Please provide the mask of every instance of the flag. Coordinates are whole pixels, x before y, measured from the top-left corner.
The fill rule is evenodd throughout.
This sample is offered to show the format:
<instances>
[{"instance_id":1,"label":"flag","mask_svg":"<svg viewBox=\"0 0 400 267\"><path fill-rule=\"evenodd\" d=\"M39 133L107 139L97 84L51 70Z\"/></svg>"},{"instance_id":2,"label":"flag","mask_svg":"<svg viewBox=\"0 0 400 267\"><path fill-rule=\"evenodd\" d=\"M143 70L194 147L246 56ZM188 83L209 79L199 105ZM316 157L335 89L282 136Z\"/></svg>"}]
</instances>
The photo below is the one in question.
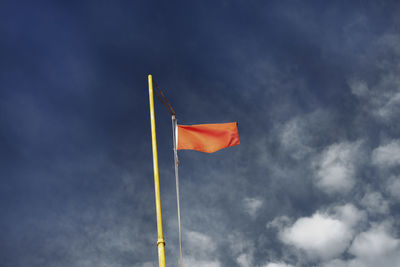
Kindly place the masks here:
<instances>
[{"instance_id":1,"label":"flag","mask_svg":"<svg viewBox=\"0 0 400 267\"><path fill-rule=\"evenodd\" d=\"M177 150L195 150L207 153L212 153L224 148L225 148L241 144L240 143L237 127L237 122L230 123L209 124L187 125L177 125Z\"/></svg>"}]
</instances>

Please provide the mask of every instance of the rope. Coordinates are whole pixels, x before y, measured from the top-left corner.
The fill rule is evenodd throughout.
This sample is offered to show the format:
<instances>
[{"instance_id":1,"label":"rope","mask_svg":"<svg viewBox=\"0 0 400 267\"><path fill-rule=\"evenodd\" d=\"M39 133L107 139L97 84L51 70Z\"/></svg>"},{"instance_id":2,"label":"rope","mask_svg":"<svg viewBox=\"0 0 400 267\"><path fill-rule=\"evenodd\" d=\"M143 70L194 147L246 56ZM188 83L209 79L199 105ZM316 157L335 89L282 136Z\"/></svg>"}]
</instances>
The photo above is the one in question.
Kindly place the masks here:
<instances>
[{"instance_id":1,"label":"rope","mask_svg":"<svg viewBox=\"0 0 400 267\"><path fill-rule=\"evenodd\" d=\"M174 158L176 186L177 202L178 225L179 240L180 260L180 267L183 267L182 256L182 241L181 228L180 207L180 203L179 184L179 180L178 167L179 163L177 151L177 123L176 116L172 114L172 122L173 136Z\"/></svg>"},{"instance_id":2,"label":"rope","mask_svg":"<svg viewBox=\"0 0 400 267\"><path fill-rule=\"evenodd\" d=\"M154 90L155 93L158 99L161 101L171 114L171 115L175 115L175 112L170 104L161 90L158 86L156 82L153 80L154 85L155 85L158 90L160 94L160 95L158 94L156 90Z\"/></svg>"},{"instance_id":3,"label":"rope","mask_svg":"<svg viewBox=\"0 0 400 267\"><path fill-rule=\"evenodd\" d=\"M175 112L163 93L155 81L153 79L153 82L157 90L154 90L155 93L157 97L163 104L171 114L172 116L172 123L173 141L174 153L175 177L176 183L177 205L178 224L179 244L179 248L180 256L179 260L180 264L180 267L183 267L182 254L182 237L180 210L180 203L179 184L179 180L178 167L179 163L177 151L177 123L176 116Z\"/></svg>"}]
</instances>

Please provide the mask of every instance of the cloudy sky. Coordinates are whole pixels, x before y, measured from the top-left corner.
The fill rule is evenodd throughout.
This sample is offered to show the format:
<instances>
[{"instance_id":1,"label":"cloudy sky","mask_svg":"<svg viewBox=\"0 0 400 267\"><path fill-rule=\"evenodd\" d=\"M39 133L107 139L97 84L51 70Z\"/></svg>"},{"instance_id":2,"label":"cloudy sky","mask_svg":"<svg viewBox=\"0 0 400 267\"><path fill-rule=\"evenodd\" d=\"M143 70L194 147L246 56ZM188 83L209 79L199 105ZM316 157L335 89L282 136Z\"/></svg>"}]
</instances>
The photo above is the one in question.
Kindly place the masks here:
<instances>
[{"instance_id":1,"label":"cloudy sky","mask_svg":"<svg viewBox=\"0 0 400 267\"><path fill-rule=\"evenodd\" d=\"M400 48L400 5L394 1L241 1L103 1L0 1L0 265L7 267L144 267L157 266L156 228L147 79L151 73L172 104L181 124L212 123L238 121L241 144L212 154L190 151L179 151L184 264L188 267L295 267L310 266L333 267L391 267L400 265ZM170 114L156 101L156 110L161 190L167 267L178 265L177 218Z\"/></svg>"}]
</instances>

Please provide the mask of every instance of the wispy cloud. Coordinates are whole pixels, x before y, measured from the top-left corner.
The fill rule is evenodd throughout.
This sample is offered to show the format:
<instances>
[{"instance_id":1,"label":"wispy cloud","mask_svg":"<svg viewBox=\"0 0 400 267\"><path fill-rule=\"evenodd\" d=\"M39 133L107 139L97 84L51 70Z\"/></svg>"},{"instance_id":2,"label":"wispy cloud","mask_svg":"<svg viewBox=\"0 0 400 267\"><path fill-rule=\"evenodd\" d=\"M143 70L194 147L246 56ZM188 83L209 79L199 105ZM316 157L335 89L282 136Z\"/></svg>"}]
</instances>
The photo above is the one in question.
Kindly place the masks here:
<instances>
[{"instance_id":1,"label":"wispy cloud","mask_svg":"<svg viewBox=\"0 0 400 267\"><path fill-rule=\"evenodd\" d=\"M342 193L349 192L355 184L355 178L357 170L357 166L360 162L361 157L360 152L361 141L351 143L344 142L333 144L326 148L314 162L316 183L319 188L328 193Z\"/></svg>"}]
</instances>

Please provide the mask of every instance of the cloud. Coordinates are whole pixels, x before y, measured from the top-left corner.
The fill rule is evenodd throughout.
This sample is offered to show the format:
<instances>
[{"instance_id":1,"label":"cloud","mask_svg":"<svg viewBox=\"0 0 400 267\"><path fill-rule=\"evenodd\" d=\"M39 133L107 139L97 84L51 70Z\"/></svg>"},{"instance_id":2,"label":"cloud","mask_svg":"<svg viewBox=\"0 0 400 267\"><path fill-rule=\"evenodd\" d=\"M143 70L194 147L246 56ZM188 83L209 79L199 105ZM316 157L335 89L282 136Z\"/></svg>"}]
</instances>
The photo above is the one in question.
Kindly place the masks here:
<instances>
[{"instance_id":1,"label":"cloud","mask_svg":"<svg viewBox=\"0 0 400 267\"><path fill-rule=\"evenodd\" d=\"M228 235L227 239L229 243L229 247L231 252L232 258L234 258L237 264L242 267L247 267L254 266L254 252L256 248L255 247L254 242L245 235L241 233L235 233Z\"/></svg>"},{"instance_id":2,"label":"cloud","mask_svg":"<svg viewBox=\"0 0 400 267\"><path fill-rule=\"evenodd\" d=\"M153 262L146 262L142 264L141 267L153 267L155 263Z\"/></svg>"},{"instance_id":3,"label":"cloud","mask_svg":"<svg viewBox=\"0 0 400 267\"><path fill-rule=\"evenodd\" d=\"M284 263L282 262L270 262L272 263L268 263L264 266L262 267L293 267L293 265Z\"/></svg>"},{"instance_id":4,"label":"cloud","mask_svg":"<svg viewBox=\"0 0 400 267\"><path fill-rule=\"evenodd\" d=\"M212 261L199 260L189 257L183 259L183 264L184 266L199 267L206 267L204 266L211 267L220 267L221 265L221 264L218 260Z\"/></svg>"},{"instance_id":5,"label":"cloud","mask_svg":"<svg viewBox=\"0 0 400 267\"><path fill-rule=\"evenodd\" d=\"M183 248L183 265L186 266L201 267L205 266L218 267L222 266L220 261L217 256L217 243L212 237L202 233L195 231L184 229L183 234L183 241L184 239Z\"/></svg>"},{"instance_id":6,"label":"cloud","mask_svg":"<svg viewBox=\"0 0 400 267\"><path fill-rule=\"evenodd\" d=\"M392 252L399 248L400 240L392 237L388 232L385 225L382 224L377 226L373 226L372 228L365 232L360 233L354 240L349 250L350 253L360 258L367 259L371 258L372 259L383 256Z\"/></svg>"},{"instance_id":7,"label":"cloud","mask_svg":"<svg viewBox=\"0 0 400 267\"><path fill-rule=\"evenodd\" d=\"M252 263L253 259L252 255L247 254L243 253L236 258L236 262L242 267L249 267L253 266Z\"/></svg>"},{"instance_id":8,"label":"cloud","mask_svg":"<svg viewBox=\"0 0 400 267\"><path fill-rule=\"evenodd\" d=\"M279 234L280 239L285 243L303 251L312 259L321 259L325 260L334 258L344 252L349 245L354 235L353 227L361 220L364 218L363 213L349 203L347 205L339 206L333 208L334 214L330 214L325 212L316 212L310 217L304 217L297 220L293 225L283 228Z\"/></svg>"},{"instance_id":9,"label":"cloud","mask_svg":"<svg viewBox=\"0 0 400 267\"><path fill-rule=\"evenodd\" d=\"M392 74L384 74L381 78L380 82L376 85L371 88L368 85L366 81L360 80L354 80L348 83L350 87L352 93L362 100L363 105L364 103L365 112L371 113L375 118L380 120L384 122L389 122L394 116L400 112L400 93L390 88L399 88L400 83L400 79L394 76L398 74L390 73Z\"/></svg>"},{"instance_id":10,"label":"cloud","mask_svg":"<svg viewBox=\"0 0 400 267\"><path fill-rule=\"evenodd\" d=\"M195 231L186 230L182 233L184 234L185 246L186 253L190 256L194 258L200 258L204 259L209 257L213 255L215 253L217 246L216 242L209 236Z\"/></svg>"},{"instance_id":11,"label":"cloud","mask_svg":"<svg viewBox=\"0 0 400 267\"><path fill-rule=\"evenodd\" d=\"M276 217L271 221L266 224L267 228L274 228L281 229L285 226L289 225L291 221L291 219L289 217L285 216L279 216L277 217Z\"/></svg>"},{"instance_id":12,"label":"cloud","mask_svg":"<svg viewBox=\"0 0 400 267\"><path fill-rule=\"evenodd\" d=\"M381 193L377 192L367 192L361 200L361 205L363 206L367 209L369 213L374 214L378 213L380 214L384 214L388 213L389 209L389 206L388 201L383 198Z\"/></svg>"},{"instance_id":13,"label":"cloud","mask_svg":"<svg viewBox=\"0 0 400 267\"><path fill-rule=\"evenodd\" d=\"M318 109L313 112L295 116L284 123L277 126L275 130L281 147L286 154L296 160L302 160L314 154L317 147L329 140L333 137L334 129L332 129L335 119L334 113L322 109Z\"/></svg>"},{"instance_id":14,"label":"cloud","mask_svg":"<svg viewBox=\"0 0 400 267\"><path fill-rule=\"evenodd\" d=\"M388 124L400 114L400 80L399 76L400 70L400 65L393 58L398 59L400 55L398 44L400 40L400 35L387 33L381 36L377 40L371 44L370 50L375 52L365 56L365 59L375 66L375 75L374 79L362 75L349 79L348 83L352 93L354 95L360 100L363 114L369 114L379 122ZM390 55L391 59L389 60L381 54Z\"/></svg>"},{"instance_id":15,"label":"cloud","mask_svg":"<svg viewBox=\"0 0 400 267\"><path fill-rule=\"evenodd\" d=\"M285 151L291 156L296 159L300 159L305 157L307 155L312 152L312 148L309 144L311 137L307 130L307 125L306 120L302 117L295 117L284 124L279 128L280 132L279 134L280 138L280 142Z\"/></svg>"},{"instance_id":16,"label":"cloud","mask_svg":"<svg viewBox=\"0 0 400 267\"><path fill-rule=\"evenodd\" d=\"M360 233L354 240L348 252L357 258L348 261L347 263L349 267L377 267L375 266L388 267L397 266L400 261L400 240L393 237L390 233L390 223L386 222L382 222L381 224L372 226L368 231Z\"/></svg>"},{"instance_id":17,"label":"cloud","mask_svg":"<svg viewBox=\"0 0 400 267\"><path fill-rule=\"evenodd\" d=\"M306 251L310 256L324 259L333 257L343 252L351 239L351 234L350 229L347 228L345 224L338 220L316 212L311 218L302 218L296 221L293 226L284 230L281 235L281 238L284 243L289 244Z\"/></svg>"},{"instance_id":18,"label":"cloud","mask_svg":"<svg viewBox=\"0 0 400 267\"><path fill-rule=\"evenodd\" d=\"M360 151L361 141L351 143L343 142L334 144L325 149L319 157L314 161L316 185L324 191L328 193L347 192L351 190L355 183L355 177L357 165L360 158Z\"/></svg>"},{"instance_id":19,"label":"cloud","mask_svg":"<svg viewBox=\"0 0 400 267\"><path fill-rule=\"evenodd\" d=\"M376 224L366 231L359 233L353 241L348 251L348 253L355 257L348 260L336 259L323 263L322 267L374 267L378 266L383 267L390 267L397 266L400 261L400 240L392 236L391 231L391 225L389 221L384 221L379 224Z\"/></svg>"},{"instance_id":20,"label":"cloud","mask_svg":"<svg viewBox=\"0 0 400 267\"><path fill-rule=\"evenodd\" d=\"M242 201L244 202L245 209L246 207L246 211L252 218L256 217L258 211L261 207L263 203L264 202L260 199L254 198L246 198Z\"/></svg>"},{"instance_id":21,"label":"cloud","mask_svg":"<svg viewBox=\"0 0 400 267\"><path fill-rule=\"evenodd\" d=\"M382 145L372 151L372 163L382 168L388 167L392 167L400 164L400 140L393 140L388 143L384 145Z\"/></svg>"},{"instance_id":22,"label":"cloud","mask_svg":"<svg viewBox=\"0 0 400 267\"><path fill-rule=\"evenodd\" d=\"M342 260L338 259L335 259L328 262L326 262L321 266L324 267L346 267L348 266L346 262Z\"/></svg>"},{"instance_id":23,"label":"cloud","mask_svg":"<svg viewBox=\"0 0 400 267\"><path fill-rule=\"evenodd\" d=\"M357 225L360 222L365 220L366 219L366 215L364 211L358 209L352 204L344 204L346 205L337 206L332 208L333 212L334 210L334 214L333 216L339 219L343 222L349 227L353 227Z\"/></svg>"},{"instance_id":24,"label":"cloud","mask_svg":"<svg viewBox=\"0 0 400 267\"><path fill-rule=\"evenodd\" d=\"M391 196L395 201L400 201L400 176L392 176L387 180L386 190Z\"/></svg>"},{"instance_id":25,"label":"cloud","mask_svg":"<svg viewBox=\"0 0 400 267\"><path fill-rule=\"evenodd\" d=\"M365 81L357 80L353 80L349 81L350 88L352 93L357 96L360 97L364 96L368 94L369 90L367 83Z\"/></svg>"}]
</instances>

